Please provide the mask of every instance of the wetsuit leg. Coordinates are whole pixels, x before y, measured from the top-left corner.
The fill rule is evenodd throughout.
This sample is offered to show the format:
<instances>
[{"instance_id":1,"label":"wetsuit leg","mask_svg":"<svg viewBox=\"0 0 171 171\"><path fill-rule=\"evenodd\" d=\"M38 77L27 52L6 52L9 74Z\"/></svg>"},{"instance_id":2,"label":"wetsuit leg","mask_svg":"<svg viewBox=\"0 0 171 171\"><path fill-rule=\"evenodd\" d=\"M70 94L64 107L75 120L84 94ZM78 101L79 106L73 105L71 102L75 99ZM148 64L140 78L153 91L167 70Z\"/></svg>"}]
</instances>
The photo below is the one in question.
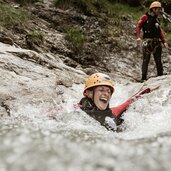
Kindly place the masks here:
<instances>
[{"instance_id":1,"label":"wetsuit leg","mask_svg":"<svg viewBox=\"0 0 171 171\"><path fill-rule=\"evenodd\" d=\"M157 75L159 76L163 75L163 65L161 59L162 48L160 44L156 49L154 53L153 54L156 65L157 71Z\"/></svg>"},{"instance_id":2,"label":"wetsuit leg","mask_svg":"<svg viewBox=\"0 0 171 171\"><path fill-rule=\"evenodd\" d=\"M143 49L143 56L142 71L142 80L147 80L147 76L148 66L150 59L151 53L148 51L147 46L144 46Z\"/></svg>"}]
</instances>

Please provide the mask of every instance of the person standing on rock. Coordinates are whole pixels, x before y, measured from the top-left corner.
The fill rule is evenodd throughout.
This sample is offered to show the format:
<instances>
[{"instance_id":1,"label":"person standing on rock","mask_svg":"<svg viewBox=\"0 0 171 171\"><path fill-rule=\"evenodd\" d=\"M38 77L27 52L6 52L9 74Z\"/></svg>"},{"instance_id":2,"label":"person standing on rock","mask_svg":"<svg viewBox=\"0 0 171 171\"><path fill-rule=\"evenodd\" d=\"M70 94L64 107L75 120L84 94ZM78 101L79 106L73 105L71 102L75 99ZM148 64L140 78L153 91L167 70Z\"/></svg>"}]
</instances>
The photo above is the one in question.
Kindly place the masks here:
<instances>
[{"instance_id":1,"label":"person standing on rock","mask_svg":"<svg viewBox=\"0 0 171 171\"><path fill-rule=\"evenodd\" d=\"M87 79L85 83L85 87L83 93L84 97L82 98L78 104L78 106L90 116L96 120L100 122L101 125L106 127L109 131L110 130L118 132L122 131L124 128L122 123L124 121L122 117L123 112L127 109L130 104L134 102L137 98L141 97L143 94L151 92L152 89L148 88L143 89L139 91L134 95L130 98L120 105L116 107L109 108L109 103L113 93L114 93L114 87L113 83L111 79L108 75L101 73L94 73Z\"/></svg>"},{"instance_id":2,"label":"person standing on rock","mask_svg":"<svg viewBox=\"0 0 171 171\"><path fill-rule=\"evenodd\" d=\"M162 8L161 3L157 1L155 1L150 5L149 10L149 12L142 16L141 17L136 26L136 35L138 44L142 43L143 56L142 71L142 76L141 81L147 80L147 76L148 66L150 59L151 54L153 54L155 63L157 68L157 75L159 76L163 75L163 67L161 59L162 49L161 41L164 44L165 48L169 48L164 36L163 32L160 26L160 23L158 17L161 12ZM143 32L143 35L141 39L141 36L141 28Z\"/></svg>"}]
</instances>

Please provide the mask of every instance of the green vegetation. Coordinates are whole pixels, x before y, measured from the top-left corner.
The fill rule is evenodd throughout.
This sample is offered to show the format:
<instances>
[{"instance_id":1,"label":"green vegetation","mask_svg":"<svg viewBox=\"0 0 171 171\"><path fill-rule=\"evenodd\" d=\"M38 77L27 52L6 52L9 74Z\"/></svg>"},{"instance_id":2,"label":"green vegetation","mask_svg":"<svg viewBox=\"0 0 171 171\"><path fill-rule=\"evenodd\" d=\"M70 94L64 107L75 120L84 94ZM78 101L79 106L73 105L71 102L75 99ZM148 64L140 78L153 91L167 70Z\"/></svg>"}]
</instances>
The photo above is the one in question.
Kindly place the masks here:
<instances>
[{"instance_id":1,"label":"green vegetation","mask_svg":"<svg viewBox=\"0 0 171 171\"><path fill-rule=\"evenodd\" d=\"M21 25L28 20L29 16L28 12L25 11L20 9L17 9L11 6L3 4L1 4L0 7L0 24L1 26L12 27L16 25Z\"/></svg>"},{"instance_id":2,"label":"green vegetation","mask_svg":"<svg viewBox=\"0 0 171 171\"><path fill-rule=\"evenodd\" d=\"M147 11L149 6L152 1L151 0L147 0L143 2L143 6L136 7L132 7L127 4L118 3L114 0L64 0L54 0L54 3L56 7L61 8L65 10L73 7L77 10L79 10L85 14L85 15L89 15L104 16L103 14L106 14L106 16L110 17L111 21L118 27L122 26L121 23L123 19L123 16L128 16L132 18L135 22L136 23L143 14ZM86 40L84 34L77 28L71 28L66 30L66 38L72 45L76 50L76 51L81 48L83 44ZM164 28L165 32L167 38L170 43L171 39L169 34L170 30L170 23L166 23L168 24L163 27L163 25L162 24L162 28ZM163 1L163 3L167 3L167 0Z\"/></svg>"},{"instance_id":3,"label":"green vegetation","mask_svg":"<svg viewBox=\"0 0 171 171\"><path fill-rule=\"evenodd\" d=\"M100 13L105 13L109 16L116 16L118 17L120 15L128 14L133 16L133 18L137 19L137 15L139 18L140 14L140 8L142 8L143 7L138 7L136 8L128 6L130 5L124 4L124 5L120 3L116 3L115 1L101 0L64 0L54 0L54 5L59 8L61 8L65 10L72 7L76 7L82 11L87 15L100 15Z\"/></svg>"},{"instance_id":4,"label":"green vegetation","mask_svg":"<svg viewBox=\"0 0 171 171\"><path fill-rule=\"evenodd\" d=\"M114 14L118 16L117 17L124 15L128 15L132 17L134 20L138 20L143 13L145 13L145 9L141 8L143 7L138 7L134 8L136 7L131 7L131 6L118 3L114 3L111 7L111 11L113 11L116 13Z\"/></svg>"},{"instance_id":5,"label":"green vegetation","mask_svg":"<svg viewBox=\"0 0 171 171\"><path fill-rule=\"evenodd\" d=\"M71 7L77 7L77 9L79 9L87 15L91 15L94 14L94 15L98 12L102 12L108 9L107 7L106 9L106 7L108 3L108 1L104 0L54 0L54 5L59 8L66 9L70 8Z\"/></svg>"},{"instance_id":6,"label":"green vegetation","mask_svg":"<svg viewBox=\"0 0 171 171\"><path fill-rule=\"evenodd\" d=\"M43 43L44 41L44 36L42 32L37 31L33 31L31 32L27 35L27 39L28 39L33 43L37 45L39 45Z\"/></svg>"},{"instance_id":7,"label":"green vegetation","mask_svg":"<svg viewBox=\"0 0 171 171\"><path fill-rule=\"evenodd\" d=\"M171 33L170 35L171 29L171 23L167 22L163 22L165 23L162 23L162 27L165 33L165 36L167 41L171 46Z\"/></svg>"},{"instance_id":8,"label":"green vegetation","mask_svg":"<svg viewBox=\"0 0 171 171\"><path fill-rule=\"evenodd\" d=\"M84 33L78 28L76 27L69 27L65 29L65 35L66 41L67 39L70 43L74 51L77 52L81 50L79 49L81 49L83 45L86 40Z\"/></svg>"},{"instance_id":9,"label":"green vegetation","mask_svg":"<svg viewBox=\"0 0 171 171\"><path fill-rule=\"evenodd\" d=\"M37 2L41 2L43 0L14 0L18 3L24 5L32 4Z\"/></svg>"}]
</instances>

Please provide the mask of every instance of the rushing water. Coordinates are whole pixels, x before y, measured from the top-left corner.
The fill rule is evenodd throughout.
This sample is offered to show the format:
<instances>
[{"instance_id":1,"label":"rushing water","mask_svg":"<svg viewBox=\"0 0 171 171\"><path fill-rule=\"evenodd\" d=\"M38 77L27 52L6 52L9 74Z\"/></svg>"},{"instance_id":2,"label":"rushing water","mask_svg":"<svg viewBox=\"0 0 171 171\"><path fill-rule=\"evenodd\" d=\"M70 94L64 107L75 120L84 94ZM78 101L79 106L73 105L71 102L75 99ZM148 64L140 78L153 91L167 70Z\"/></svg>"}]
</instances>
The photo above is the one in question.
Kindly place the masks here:
<instances>
[{"instance_id":1,"label":"rushing water","mask_svg":"<svg viewBox=\"0 0 171 171\"><path fill-rule=\"evenodd\" d=\"M124 132L120 133L109 132L97 122L80 110L73 107L73 104L79 101L81 97L82 86L75 85L65 93L63 98L67 100L63 104L56 106L42 104L38 106L21 106L20 110L11 117L3 118L0 121L0 171L126 171L130 170L147 171L166 171L171 170L171 120L171 107L167 102L167 97L171 90L168 89L155 91L134 102L125 113L125 123L127 128ZM125 85L118 84L116 87L116 92L113 97L111 103L117 105L129 97L131 91L136 89L137 84Z\"/></svg>"}]
</instances>

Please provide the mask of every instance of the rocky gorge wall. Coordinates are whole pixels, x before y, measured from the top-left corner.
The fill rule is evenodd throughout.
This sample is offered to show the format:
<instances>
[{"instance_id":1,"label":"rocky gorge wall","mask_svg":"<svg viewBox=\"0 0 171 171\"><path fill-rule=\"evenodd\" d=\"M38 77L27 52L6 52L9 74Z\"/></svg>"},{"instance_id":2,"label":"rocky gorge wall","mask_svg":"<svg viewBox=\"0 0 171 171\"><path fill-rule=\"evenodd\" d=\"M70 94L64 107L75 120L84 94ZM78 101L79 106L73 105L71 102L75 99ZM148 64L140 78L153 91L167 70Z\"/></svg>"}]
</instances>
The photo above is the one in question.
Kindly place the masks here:
<instances>
[{"instance_id":1,"label":"rocky gorge wall","mask_svg":"<svg viewBox=\"0 0 171 171\"><path fill-rule=\"evenodd\" d=\"M61 103L63 100L61 94L74 83L79 84L83 83L88 74L95 72L104 72L110 75L115 82L121 82L126 79L129 82L135 82L140 79L142 58L140 49L137 46L134 33L135 28L135 24L129 16L122 16L122 21L117 28L116 21L105 18L84 15L78 12L74 9L68 10L62 10L53 7L51 1L44 1L28 7L32 17L24 27L20 26L15 26L15 28L10 28L1 27L0 38L0 68L1 72L0 77L1 86L0 91L0 107L1 115L10 115L16 111L19 105L23 105L28 103L33 104L39 104L43 102L53 102L54 98L56 103ZM66 40L63 30L67 25L73 26L77 26L84 30L87 36L87 40L79 53L73 51ZM164 68L165 74L170 74L171 70L171 59L170 50L164 50L163 56ZM42 42L34 43L28 33L35 30L37 30L42 32L44 36ZM152 59L149 68L149 76L153 78L156 74L155 66ZM24 8L17 4L11 3L11 6L17 8Z\"/></svg>"}]
</instances>

